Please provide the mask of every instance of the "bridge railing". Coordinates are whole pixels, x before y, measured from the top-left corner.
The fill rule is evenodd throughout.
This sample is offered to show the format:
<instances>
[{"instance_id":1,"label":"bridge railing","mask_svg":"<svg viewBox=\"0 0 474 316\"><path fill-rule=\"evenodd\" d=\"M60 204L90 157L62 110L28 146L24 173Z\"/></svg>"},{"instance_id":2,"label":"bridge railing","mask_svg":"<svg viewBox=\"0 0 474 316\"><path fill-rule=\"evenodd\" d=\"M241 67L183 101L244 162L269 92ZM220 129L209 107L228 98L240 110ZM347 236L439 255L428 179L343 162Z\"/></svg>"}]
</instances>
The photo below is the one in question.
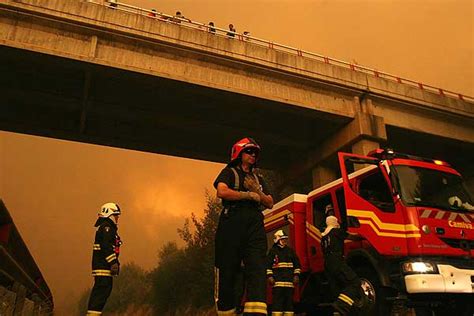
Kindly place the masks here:
<instances>
[{"instance_id":1,"label":"bridge railing","mask_svg":"<svg viewBox=\"0 0 474 316\"><path fill-rule=\"evenodd\" d=\"M361 72L379 78L383 78L395 82L408 85L443 96L474 102L474 97L437 87L414 80L403 78L399 76L367 67L322 55L304 50L262 39L246 34L231 31L214 26L210 26L201 22L193 21L187 18L170 15L160 12L131 5L114 0L89 0L87 1L107 6L114 9L142 15L165 22L178 24L183 27L191 28L213 33L218 36L231 37L241 41L248 41L261 46L299 56L317 60L321 62L346 68L357 72Z\"/></svg>"},{"instance_id":2,"label":"bridge railing","mask_svg":"<svg viewBox=\"0 0 474 316\"><path fill-rule=\"evenodd\" d=\"M51 315L53 311L53 301L51 292L43 277L41 272L23 240L2 200L0 198L0 315L9 315L14 312L14 315Z\"/></svg>"}]
</instances>

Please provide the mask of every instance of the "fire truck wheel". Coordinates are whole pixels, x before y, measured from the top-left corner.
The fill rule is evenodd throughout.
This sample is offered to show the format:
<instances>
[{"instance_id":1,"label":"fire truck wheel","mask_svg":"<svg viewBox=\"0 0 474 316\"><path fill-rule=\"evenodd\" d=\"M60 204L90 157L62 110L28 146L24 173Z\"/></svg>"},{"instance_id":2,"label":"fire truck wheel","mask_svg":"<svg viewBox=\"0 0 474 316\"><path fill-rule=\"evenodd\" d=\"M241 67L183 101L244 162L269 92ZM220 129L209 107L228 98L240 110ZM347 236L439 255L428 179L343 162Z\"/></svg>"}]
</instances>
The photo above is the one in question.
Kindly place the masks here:
<instances>
[{"instance_id":1,"label":"fire truck wheel","mask_svg":"<svg viewBox=\"0 0 474 316\"><path fill-rule=\"evenodd\" d=\"M387 303L385 299L386 295L377 276L377 273L371 269L363 267L358 267L355 271L361 280L361 285L363 293L366 295L366 303L361 309L358 315L369 316L386 315L390 315L390 304Z\"/></svg>"}]
</instances>

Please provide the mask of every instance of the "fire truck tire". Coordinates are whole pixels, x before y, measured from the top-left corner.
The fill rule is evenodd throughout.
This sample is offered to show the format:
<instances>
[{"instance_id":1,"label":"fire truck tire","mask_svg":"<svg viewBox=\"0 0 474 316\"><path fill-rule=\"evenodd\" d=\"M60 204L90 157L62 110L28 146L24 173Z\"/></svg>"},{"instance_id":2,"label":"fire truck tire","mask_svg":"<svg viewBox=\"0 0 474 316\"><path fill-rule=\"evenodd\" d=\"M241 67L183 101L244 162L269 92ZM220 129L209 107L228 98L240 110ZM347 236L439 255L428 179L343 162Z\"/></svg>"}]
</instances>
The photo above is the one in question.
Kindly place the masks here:
<instances>
[{"instance_id":1,"label":"fire truck tire","mask_svg":"<svg viewBox=\"0 0 474 316\"><path fill-rule=\"evenodd\" d=\"M363 292L366 296L366 301L364 305L358 314L361 316L367 316L390 315L391 311L391 305L386 300L386 292L382 286L376 272L372 269L365 267L359 267L354 269L357 274L361 280L361 285Z\"/></svg>"}]
</instances>

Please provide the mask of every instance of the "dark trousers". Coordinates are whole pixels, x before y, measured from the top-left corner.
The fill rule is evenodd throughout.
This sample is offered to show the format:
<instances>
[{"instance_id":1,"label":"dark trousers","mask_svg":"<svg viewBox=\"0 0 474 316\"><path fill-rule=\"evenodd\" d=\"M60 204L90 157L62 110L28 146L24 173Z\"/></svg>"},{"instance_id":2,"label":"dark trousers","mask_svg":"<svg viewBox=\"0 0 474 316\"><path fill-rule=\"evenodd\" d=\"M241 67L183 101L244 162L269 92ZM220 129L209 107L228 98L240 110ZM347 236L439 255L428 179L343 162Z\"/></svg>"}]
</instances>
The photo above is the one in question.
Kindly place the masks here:
<instances>
[{"instance_id":1,"label":"dark trousers","mask_svg":"<svg viewBox=\"0 0 474 316\"><path fill-rule=\"evenodd\" d=\"M113 284L113 277L105 276L96 276L95 279L94 285L91 292L88 305L88 312L102 312L107 300L111 293Z\"/></svg>"},{"instance_id":2,"label":"dark trousers","mask_svg":"<svg viewBox=\"0 0 474 316\"><path fill-rule=\"evenodd\" d=\"M294 288L288 287L273 287L272 294L272 314L274 314L274 312L292 312L293 310L293 294Z\"/></svg>"},{"instance_id":3,"label":"dark trousers","mask_svg":"<svg viewBox=\"0 0 474 316\"><path fill-rule=\"evenodd\" d=\"M361 289L361 283L359 278L355 272L347 265L343 257L336 255L329 255L325 257L325 271L331 284L333 289L338 289L339 294L335 302L338 306L342 306L344 310L350 310L356 300L360 299Z\"/></svg>"},{"instance_id":4,"label":"dark trousers","mask_svg":"<svg viewBox=\"0 0 474 316\"><path fill-rule=\"evenodd\" d=\"M265 261L267 246L266 237L263 224L263 216L260 211L249 208L247 209L235 209L228 212L223 212L220 217L216 235L215 263L218 275L217 294L217 303L218 313L233 310L236 306L236 284L242 261L244 265L244 274L247 298L244 308L244 315L266 315L266 288Z\"/></svg>"}]
</instances>

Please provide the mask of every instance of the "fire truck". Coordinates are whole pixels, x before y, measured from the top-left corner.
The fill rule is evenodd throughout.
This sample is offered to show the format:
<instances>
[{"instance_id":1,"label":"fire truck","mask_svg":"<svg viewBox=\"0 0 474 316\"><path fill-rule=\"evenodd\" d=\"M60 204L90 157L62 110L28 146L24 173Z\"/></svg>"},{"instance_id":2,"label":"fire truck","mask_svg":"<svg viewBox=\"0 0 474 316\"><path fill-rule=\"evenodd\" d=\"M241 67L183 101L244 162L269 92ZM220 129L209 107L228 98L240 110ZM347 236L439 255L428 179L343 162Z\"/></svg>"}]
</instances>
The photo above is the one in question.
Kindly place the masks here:
<instances>
[{"instance_id":1,"label":"fire truck","mask_svg":"<svg viewBox=\"0 0 474 316\"><path fill-rule=\"evenodd\" d=\"M324 260L321 247L321 232L325 229L325 207L331 203L342 228L361 236L361 241L345 241L345 259L361 279L361 285L368 302L359 313L365 315L402 315L406 312L415 310L417 315L474 315L474 263L473 259L474 239L474 205L459 173L444 161L429 159L378 149L365 156L347 153L337 153L342 177L307 194L293 194L274 205L273 209L264 211L264 223L270 245L274 231L282 229L289 233L290 244L296 252L301 262L302 277L295 296L299 308L310 312L334 300L336 293L331 293L328 281L324 273Z\"/></svg>"}]
</instances>

